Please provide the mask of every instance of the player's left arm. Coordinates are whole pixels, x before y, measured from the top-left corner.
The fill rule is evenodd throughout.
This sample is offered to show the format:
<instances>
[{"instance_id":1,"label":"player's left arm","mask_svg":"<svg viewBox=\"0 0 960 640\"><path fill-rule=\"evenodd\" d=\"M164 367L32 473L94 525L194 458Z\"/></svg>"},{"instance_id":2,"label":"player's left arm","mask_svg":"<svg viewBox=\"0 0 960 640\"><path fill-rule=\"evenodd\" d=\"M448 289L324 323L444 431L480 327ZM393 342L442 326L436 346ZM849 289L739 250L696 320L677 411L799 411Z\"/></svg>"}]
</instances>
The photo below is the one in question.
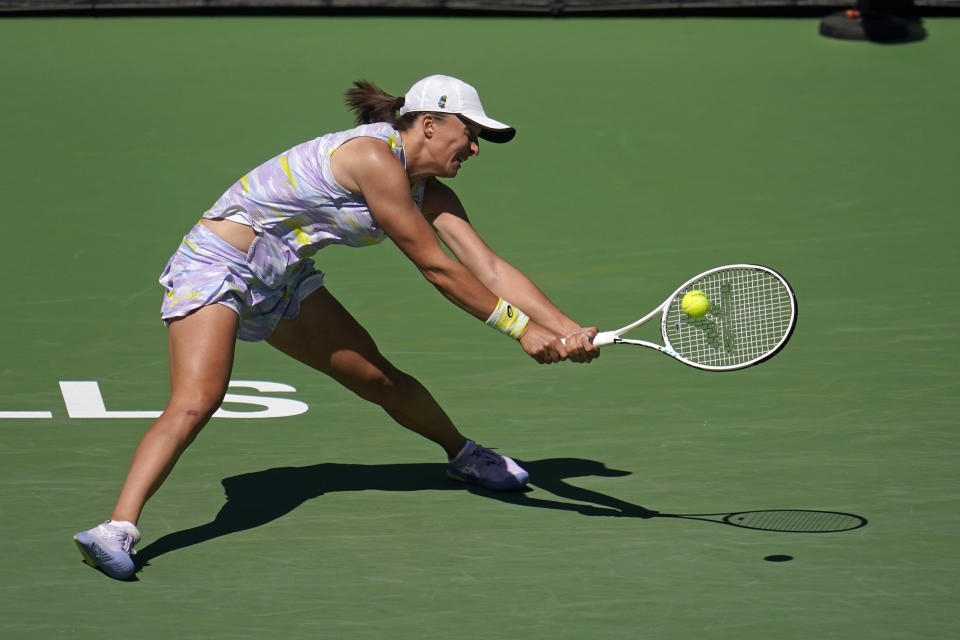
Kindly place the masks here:
<instances>
[{"instance_id":1,"label":"player's left arm","mask_svg":"<svg viewBox=\"0 0 960 640\"><path fill-rule=\"evenodd\" d=\"M464 207L454 191L434 178L430 178L425 188L423 212L441 240L467 269L490 290L528 315L535 322L565 339L572 359L578 361L588 361L599 356L599 350L589 342L597 332L596 327L583 327L561 311L531 279L495 252L481 237L470 223Z\"/></svg>"}]
</instances>

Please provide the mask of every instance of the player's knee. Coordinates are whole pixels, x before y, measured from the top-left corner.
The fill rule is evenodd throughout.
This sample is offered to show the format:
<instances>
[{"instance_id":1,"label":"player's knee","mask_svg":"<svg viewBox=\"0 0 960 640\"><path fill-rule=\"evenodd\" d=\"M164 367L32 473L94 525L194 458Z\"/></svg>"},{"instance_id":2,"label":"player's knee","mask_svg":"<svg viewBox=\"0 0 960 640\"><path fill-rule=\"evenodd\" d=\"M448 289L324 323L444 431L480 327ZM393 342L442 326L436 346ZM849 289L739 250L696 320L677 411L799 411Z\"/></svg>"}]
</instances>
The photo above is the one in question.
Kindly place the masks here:
<instances>
[{"instance_id":1,"label":"player's knee","mask_svg":"<svg viewBox=\"0 0 960 640\"><path fill-rule=\"evenodd\" d=\"M363 398L380 405L388 405L393 403L398 395L402 395L404 386L411 377L388 364L376 367L371 367L362 374L355 391Z\"/></svg>"},{"instance_id":2,"label":"player's knee","mask_svg":"<svg viewBox=\"0 0 960 640\"><path fill-rule=\"evenodd\" d=\"M168 417L173 419L178 437L187 443L191 442L219 408L224 396L223 392L198 390L193 390L188 394L181 393L173 396L165 412Z\"/></svg>"}]
</instances>

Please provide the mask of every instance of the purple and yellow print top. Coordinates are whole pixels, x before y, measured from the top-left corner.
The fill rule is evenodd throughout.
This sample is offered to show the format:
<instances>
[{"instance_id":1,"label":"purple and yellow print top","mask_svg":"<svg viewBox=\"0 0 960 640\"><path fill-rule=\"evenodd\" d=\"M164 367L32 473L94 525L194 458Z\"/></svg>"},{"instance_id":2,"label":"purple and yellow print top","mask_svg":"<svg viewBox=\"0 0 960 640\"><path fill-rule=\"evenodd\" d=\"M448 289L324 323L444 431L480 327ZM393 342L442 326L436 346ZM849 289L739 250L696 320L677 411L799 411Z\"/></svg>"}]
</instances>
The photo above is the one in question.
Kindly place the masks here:
<instances>
[{"instance_id":1,"label":"purple and yellow print top","mask_svg":"<svg viewBox=\"0 0 960 640\"><path fill-rule=\"evenodd\" d=\"M329 244L340 244L356 247L373 245L383 241L385 236L373 217L364 198L343 188L335 179L330 168L330 156L344 143L357 137L371 137L385 141L405 167L405 156L400 134L389 123L374 123L326 135L300 144L267 161L245 175L227 190L205 214L205 218L230 219L250 225L258 232L248 254L250 268L268 287L281 281L285 274L303 258L310 256ZM418 206L422 206L423 186L421 182L412 186L413 198Z\"/></svg>"}]
</instances>

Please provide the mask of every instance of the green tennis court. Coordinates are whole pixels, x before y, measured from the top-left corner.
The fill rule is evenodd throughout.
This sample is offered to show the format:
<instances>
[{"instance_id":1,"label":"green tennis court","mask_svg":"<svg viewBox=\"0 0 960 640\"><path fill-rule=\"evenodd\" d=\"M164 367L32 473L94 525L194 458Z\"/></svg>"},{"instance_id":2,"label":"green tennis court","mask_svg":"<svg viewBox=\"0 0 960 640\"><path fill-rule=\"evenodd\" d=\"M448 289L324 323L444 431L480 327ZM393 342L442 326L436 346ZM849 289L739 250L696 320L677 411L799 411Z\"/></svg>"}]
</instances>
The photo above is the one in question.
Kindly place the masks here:
<instances>
[{"instance_id":1,"label":"green tennis court","mask_svg":"<svg viewBox=\"0 0 960 640\"><path fill-rule=\"evenodd\" d=\"M925 41L892 46L822 39L815 19L197 18L8 19L0 21L0 260L5 276L0 353L0 526L3 538L0 634L6 638L650 638L667 639L944 638L956 632L959 564L956 552L958 313L960 20L929 17ZM510 145L484 145L454 183L481 234L579 321L614 330L651 309L688 277L722 263L750 262L774 266L790 280L799 298L799 326L784 352L761 366L730 374L701 373L647 350L610 347L590 366L538 366L516 346L442 300L391 243L361 251L334 247L318 255L330 289L371 332L394 363L420 378L469 435L529 464L533 491L506 496L470 490L445 478L442 452L325 378L261 344L240 344L227 411L247 416L214 418L143 513L141 549L148 562L134 583L115 582L84 566L69 536L108 517L134 447L167 396L166 337L159 316L161 267L198 216L243 172L298 142L350 125L341 95L354 79L367 78L396 93L431 72L459 76L479 87L487 108L519 129ZM837 511L866 518L866 526L834 534L774 533L661 514L708 514L781 509ZM418 329L427 315L435 319L431 334Z\"/></svg>"}]
</instances>

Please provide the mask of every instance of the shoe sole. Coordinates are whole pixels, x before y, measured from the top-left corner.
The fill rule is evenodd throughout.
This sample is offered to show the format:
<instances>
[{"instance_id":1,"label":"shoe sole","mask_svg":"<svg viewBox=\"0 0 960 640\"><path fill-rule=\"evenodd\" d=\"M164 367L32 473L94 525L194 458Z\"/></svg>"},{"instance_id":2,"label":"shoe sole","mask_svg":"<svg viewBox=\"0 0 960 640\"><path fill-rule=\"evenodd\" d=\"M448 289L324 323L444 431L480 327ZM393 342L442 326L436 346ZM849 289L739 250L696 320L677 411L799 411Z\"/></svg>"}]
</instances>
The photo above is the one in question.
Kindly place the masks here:
<instances>
[{"instance_id":1,"label":"shoe sole","mask_svg":"<svg viewBox=\"0 0 960 640\"><path fill-rule=\"evenodd\" d=\"M98 568L97 567L96 563L79 540L76 535L73 538L82 556L85 563L94 568Z\"/></svg>"}]
</instances>

